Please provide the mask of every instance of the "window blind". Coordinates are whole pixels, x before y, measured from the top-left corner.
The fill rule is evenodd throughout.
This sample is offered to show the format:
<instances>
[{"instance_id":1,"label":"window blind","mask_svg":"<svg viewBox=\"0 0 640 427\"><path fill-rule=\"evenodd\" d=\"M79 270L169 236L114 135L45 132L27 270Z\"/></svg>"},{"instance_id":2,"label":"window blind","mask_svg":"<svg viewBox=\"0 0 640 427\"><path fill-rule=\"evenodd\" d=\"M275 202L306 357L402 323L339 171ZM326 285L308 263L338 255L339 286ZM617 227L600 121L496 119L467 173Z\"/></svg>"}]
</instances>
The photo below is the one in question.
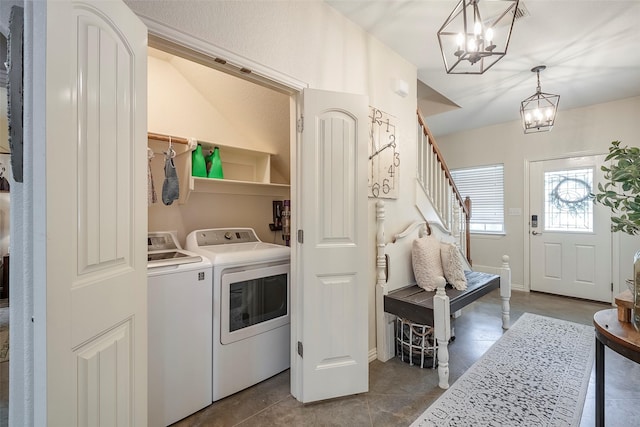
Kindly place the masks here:
<instances>
[{"instance_id":1,"label":"window blind","mask_svg":"<svg viewBox=\"0 0 640 427\"><path fill-rule=\"evenodd\" d=\"M504 233L504 176L502 164L494 165L451 170L451 174L457 188L463 198L470 197L472 205L471 209L470 232Z\"/></svg>"}]
</instances>

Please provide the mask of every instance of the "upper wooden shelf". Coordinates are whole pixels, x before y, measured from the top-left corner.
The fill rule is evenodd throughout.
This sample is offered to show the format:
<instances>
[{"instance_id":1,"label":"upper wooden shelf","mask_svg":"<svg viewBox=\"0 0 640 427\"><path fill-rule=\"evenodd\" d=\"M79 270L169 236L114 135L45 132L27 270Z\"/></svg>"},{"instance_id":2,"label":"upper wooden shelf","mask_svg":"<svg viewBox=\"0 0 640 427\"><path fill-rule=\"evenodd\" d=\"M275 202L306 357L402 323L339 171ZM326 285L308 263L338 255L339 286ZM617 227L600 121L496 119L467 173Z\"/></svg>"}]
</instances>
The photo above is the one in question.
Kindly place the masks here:
<instances>
[{"instance_id":1,"label":"upper wooden shelf","mask_svg":"<svg viewBox=\"0 0 640 427\"><path fill-rule=\"evenodd\" d=\"M183 204L187 202L191 192L223 194L259 195L288 198L290 194L290 185L271 183L270 174L272 153L257 150L245 149L231 146L201 141L197 141L203 148L205 156L215 147L219 147L223 167L224 179L220 179L193 177L191 173L192 165L191 152L188 139L155 133L149 133L147 138L151 141L169 142L181 144L173 148L177 151L175 162L180 178L180 196L179 203Z\"/></svg>"}]
</instances>

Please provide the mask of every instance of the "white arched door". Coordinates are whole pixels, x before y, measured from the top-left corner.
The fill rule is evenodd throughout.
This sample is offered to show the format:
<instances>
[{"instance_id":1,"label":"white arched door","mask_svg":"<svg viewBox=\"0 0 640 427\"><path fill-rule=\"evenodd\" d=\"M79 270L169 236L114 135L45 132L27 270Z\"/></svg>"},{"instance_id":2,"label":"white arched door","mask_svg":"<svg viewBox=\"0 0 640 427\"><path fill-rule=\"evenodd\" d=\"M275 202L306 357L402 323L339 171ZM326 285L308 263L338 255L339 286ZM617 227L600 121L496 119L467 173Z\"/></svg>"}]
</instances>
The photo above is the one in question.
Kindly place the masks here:
<instances>
[{"instance_id":1,"label":"white arched door","mask_svg":"<svg viewBox=\"0 0 640 427\"><path fill-rule=\"evenodd\" d=\"M33 174L25 180L35 195L32 215L24 215L23 226L34 228L33 251L37 256L23 261L33 266L34 307L34 425L65 426L113 425L124 426L147 425L146 258L147 213L146 198L146 86L147 30L141 21L121 1L50 1L31 3L25 15L25 29L34 28L32 45L25 47L25 56L31 60L27 80L33 79L25 104L33 114L33 120L25 135L32 135L34 164L41 161L40 168L26 167ZM10 421L11 425L27 425L26 415L17 410Z\"/></svg>"},{"instance_id":2,"label":"white arched door","mask_svg":"<svg viewBox=\"0 0 640 427\"><path fill-rule=\"evenodd\" d=\"M367 296L371 279L367 268L368 242L367 209L367 184L368 100L366 96L305 89L304 94L303 128L297 163L300 167L297 180L296 228L294 247L294 305L292 316L292 393L300 402L309 402L354 394L368 391L368 309Z\"/></svg>"}]
</instances>

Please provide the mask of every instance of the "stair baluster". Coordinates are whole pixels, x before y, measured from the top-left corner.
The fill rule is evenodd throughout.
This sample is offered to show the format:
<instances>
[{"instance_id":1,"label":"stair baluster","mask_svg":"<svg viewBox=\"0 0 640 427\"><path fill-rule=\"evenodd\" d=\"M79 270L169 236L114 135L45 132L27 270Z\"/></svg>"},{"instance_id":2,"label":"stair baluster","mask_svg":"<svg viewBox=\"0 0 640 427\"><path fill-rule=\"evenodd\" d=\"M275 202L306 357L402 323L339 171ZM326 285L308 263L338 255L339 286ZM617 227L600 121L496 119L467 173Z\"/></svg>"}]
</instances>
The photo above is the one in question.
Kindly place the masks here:
<instances>
[{"instance_id":1,"label":"stair baluster","mask_svg":"<svg viewBox=\"0 0 640 427\"><path fill-rule=\"evenodd\" d=\"M417 137L418 147L417 178L423 191L430 201L443 226L450 232L461 251L471 265L469 224L471 212L471 202L469 198L463 199L457 189L444 159L438 147L419 110L417 110Z\"/></svg>"}]
</instances>

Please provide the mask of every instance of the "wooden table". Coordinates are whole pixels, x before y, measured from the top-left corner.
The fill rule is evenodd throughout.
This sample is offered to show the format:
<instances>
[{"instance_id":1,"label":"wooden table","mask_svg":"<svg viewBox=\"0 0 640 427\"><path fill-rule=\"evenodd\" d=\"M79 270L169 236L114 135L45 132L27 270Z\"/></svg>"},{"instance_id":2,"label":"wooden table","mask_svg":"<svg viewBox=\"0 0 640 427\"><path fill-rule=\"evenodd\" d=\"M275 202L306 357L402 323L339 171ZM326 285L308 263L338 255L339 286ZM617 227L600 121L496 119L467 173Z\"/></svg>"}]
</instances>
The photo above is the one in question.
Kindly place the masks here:
<instances>
[{"instance_id":1,"label":"wooden table","mask_svg":"<svg viewBox=\"0 0 640 427\"><path fill-rule=\"evenodd\" d=\"M595 404L596 416L596 426L605 426L605 411L604 398L605 380L604 347L606 346L614 351L635 362L640 364L640 333L636 331L632 323L626 322L622 322L618 320L618 313L616 309L608 309L595 313L593 321L595 327L596 345L595 359L596 369L596 400Z\"/></svg>"}]
</instances>

